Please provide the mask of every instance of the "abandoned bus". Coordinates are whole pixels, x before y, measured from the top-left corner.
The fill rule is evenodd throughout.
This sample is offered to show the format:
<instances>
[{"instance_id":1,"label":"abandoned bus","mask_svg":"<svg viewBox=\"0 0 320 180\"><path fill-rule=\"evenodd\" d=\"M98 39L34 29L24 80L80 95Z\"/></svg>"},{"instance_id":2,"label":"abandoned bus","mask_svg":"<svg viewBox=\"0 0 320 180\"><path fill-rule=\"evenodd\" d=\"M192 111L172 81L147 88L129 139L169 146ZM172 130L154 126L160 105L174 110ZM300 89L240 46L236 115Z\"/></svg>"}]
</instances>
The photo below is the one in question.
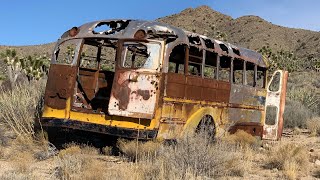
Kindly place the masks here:
<instances>
[{"instance_id":1,"label":"abandoned bus","mask_svg":"<svg viewBox=\"0 0 320 180\"><path fill-rule=\"evenodd\" d=\"M284 110L287 78L287 71L277 70L267 82L267 59L253 51L216 40L172 26L157 22L136 20L106 20L87 23L79 27L75 27L64 33L58 41L54 49L45 92L45 104L41 122L44 127L50 127L72 129L129 138L150 139L158 138L163 139L173 139L191 132L197 132L203 125L211 134L216 135L226 132L235 132L240 129L263 139L277 140L282 137L283 121L282 115Z\"/></svg>"}]
</instances>

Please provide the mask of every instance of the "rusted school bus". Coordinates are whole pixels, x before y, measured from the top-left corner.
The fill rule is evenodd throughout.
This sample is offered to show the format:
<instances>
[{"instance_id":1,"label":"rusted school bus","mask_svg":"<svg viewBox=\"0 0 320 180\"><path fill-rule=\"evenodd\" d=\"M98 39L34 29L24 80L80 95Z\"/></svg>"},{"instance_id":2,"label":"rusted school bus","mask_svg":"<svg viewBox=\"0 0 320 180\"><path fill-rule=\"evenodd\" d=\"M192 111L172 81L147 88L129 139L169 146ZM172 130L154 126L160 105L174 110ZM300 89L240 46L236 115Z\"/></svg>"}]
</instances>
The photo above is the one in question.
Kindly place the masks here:
<instances>
[{"instance_id":1,"label":"rusted school bus","mask_svg":"<svg viewBox=\"0 0 320 180\"><path fill-rule=\"evenodd\" d=\"M213 135L218 135L228 131L232 133L241 129L253 135L266 139L276 140L282 137L283 121L282 115L284 110L287 78L289 73L278 69L272 76L267 83L267 59L256 52L216 40L172 26L157 22L136 20L106 20L87 23L79 27L75 27L64 33L58 41L54 50L45 92L45 104L41 122L44 127L67 128L112 135L120 137L148 139L160 138L167 139L176 138L186 133L195 132L204 125Z\"/></svg>"}]
</instances>

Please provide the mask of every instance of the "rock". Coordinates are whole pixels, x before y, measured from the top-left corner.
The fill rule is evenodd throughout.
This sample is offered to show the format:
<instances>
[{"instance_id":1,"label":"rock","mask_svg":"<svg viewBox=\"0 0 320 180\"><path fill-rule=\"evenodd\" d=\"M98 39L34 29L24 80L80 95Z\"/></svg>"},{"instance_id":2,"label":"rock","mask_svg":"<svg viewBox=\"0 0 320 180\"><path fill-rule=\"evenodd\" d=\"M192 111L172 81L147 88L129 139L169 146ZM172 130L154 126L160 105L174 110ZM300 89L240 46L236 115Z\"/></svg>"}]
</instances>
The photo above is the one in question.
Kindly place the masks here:
<instances>
[{"instance_id":1,"label":"rock","mask_svg":"<svg viewBox=\"0 0 320 180\"><path fill-rule=\"evenodd\" d=\"M317 159L315 162L316 167L317 166L320 166L320 160Z\"/></svg>"},{"instance_id":2,"label":"rock","mask_svg":"<svg viewBox=\"0 0 320 180\"><path fill-rule=\"evenodd\" d=\"M314 149L312 148L311 147L310 152L314 152Z\"/></svg>"}]
</instances>

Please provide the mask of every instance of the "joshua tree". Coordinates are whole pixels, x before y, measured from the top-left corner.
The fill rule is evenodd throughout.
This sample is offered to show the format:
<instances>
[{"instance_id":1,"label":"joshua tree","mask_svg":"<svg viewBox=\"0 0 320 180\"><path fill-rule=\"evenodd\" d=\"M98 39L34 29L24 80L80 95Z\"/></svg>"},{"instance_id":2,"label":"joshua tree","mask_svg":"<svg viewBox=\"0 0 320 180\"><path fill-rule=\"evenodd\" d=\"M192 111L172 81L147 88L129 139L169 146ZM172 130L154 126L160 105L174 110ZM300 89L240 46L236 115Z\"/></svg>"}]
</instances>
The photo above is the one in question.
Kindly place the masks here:
<instances>
[{"instance_id":1,"label":"joshua tree","mask_svg":"<svg viewBox=\"0 0 320 180\"><path fill-rule=\"evenodd\" d=\"M16 83L18 76L23 74L27 77L29 81L34 80L38 80L46 74L47 74L49 65L50 63L50 59L45 56L47 55L41 56L37 55L25 57L18 57L15 49L8 49L5 51L6 52L1 54L1 57L7 65L7 70L8 76L11 84L11 88Z\"/></svg>"}]
</instances>

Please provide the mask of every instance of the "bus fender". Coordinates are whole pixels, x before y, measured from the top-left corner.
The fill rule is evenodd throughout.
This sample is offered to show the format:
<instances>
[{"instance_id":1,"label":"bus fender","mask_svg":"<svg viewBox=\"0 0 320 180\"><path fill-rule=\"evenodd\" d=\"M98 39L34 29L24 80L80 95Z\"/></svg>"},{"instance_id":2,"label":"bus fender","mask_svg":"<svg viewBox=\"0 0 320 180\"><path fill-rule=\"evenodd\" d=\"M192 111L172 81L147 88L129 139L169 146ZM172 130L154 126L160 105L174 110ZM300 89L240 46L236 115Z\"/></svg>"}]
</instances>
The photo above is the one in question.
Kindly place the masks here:
<instances>
[{"instance_id":1,"label":"bus fender","mask_svg":"<svg viewBox=\"0 0 320 180\"><path fill-rule=\"evenodd\" d=\"M213 117L214 123L215 123L216 131L218 131L218 121L219 121L221 116L222 110L220 109L209 107L205 107L200 109L194 113L187 119L186 123L183 128L182 135L190 134L194 133L197 127L201 120L205 115L209 115Z\"/></svg>"}]
</instances>

